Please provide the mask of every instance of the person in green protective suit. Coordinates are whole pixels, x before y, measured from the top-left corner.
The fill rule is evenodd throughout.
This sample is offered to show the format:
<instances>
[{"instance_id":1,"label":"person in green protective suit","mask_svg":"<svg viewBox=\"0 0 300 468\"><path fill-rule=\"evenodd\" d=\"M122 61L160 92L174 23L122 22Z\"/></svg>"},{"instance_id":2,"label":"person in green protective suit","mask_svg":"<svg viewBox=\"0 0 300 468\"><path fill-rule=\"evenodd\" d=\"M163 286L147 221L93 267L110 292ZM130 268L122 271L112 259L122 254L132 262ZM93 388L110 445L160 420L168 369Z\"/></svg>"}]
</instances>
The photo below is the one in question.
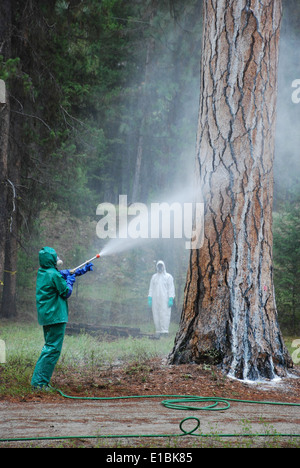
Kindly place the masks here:
<instances>
[{"instance_id":1,"label":"person in green protective suit","mask_svg":"<svg viewBox=\"0 0 300 468\"><path fill-rule=\"evenodd\" d=\"M72 293L75 277L88 271L92 270L92 264L82 272L78 271L72 276L68 270L58 271L57 266L61 262L58 257L56 251L50 247L43 247L39 253L39 259L40 267L38 271L36 285L36 299L38 322L43 328L45 342L40 356L35 367L31 382L32 387L39 389L47 389L57 362L60 356L64 339L66 324L68 321L68 305L67 300Z\"/></svg>"}]
</instances>

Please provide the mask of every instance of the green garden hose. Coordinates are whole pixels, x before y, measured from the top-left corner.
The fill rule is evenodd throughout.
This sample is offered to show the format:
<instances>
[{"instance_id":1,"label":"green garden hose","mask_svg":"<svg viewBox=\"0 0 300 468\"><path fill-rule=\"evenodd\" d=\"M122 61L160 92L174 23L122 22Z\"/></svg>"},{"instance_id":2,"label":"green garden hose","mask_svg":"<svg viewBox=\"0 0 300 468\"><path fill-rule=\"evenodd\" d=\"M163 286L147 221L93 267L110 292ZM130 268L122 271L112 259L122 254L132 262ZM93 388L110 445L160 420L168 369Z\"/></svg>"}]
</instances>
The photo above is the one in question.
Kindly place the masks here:
<instances>
[{"instance_id":1,"label":"green garden hose","mask_svg":"<svg viewBox=\"0 0 300 468\"><path fill-rule=\"evenodd\" d=\"M134 399L166 398L160 403L167 408L176 410L203 411L222 411L227 410L231 407L230 403L234 402L246 404L274 405L300 407L300 403L293 403L266 401L257 401L228 398L175 395L143 395L129 396L107 397L82 397L66 395L59 389L54 389L64 398L79 400L97 400L104 401L111 400ZM65 436L10 438L1 438L0 442L33 441L80 439L97 439L120 438L153 438L176 437L190 436L201 437L212 437L212 434L206 434L199 432L195 433L200 427L200 419L194 416L190 416L180 421L179 426L181 433L175 434L142 434L94 435ZM255 434L249 433L227 434L213 434L216 437L300 437L300 434L284 433L271 433L267 432ZM186 430L183 426L188 421L195 421L195 426L190 430ZM193 406L192 403L205 403L205 406Z\"/></svg>"}]
</instances>

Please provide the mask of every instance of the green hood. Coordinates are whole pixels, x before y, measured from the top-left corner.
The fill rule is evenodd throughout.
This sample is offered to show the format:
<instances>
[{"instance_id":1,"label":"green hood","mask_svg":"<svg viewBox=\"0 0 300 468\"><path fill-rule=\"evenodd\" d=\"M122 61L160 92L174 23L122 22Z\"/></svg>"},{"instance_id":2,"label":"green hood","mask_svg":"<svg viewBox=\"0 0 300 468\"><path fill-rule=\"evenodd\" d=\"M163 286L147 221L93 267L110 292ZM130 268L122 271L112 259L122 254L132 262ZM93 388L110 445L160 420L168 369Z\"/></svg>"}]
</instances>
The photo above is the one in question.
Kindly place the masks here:
<instances>
[{"instance_id":1,"label":"green hood","mask_svg":"<svg viewBox=\"0 0 300 468\"><path fill-rule=\"evenodd\" d=\"M37 274L36 291L36 299L38 318L39 324L44 326L59 323L64 323L68 322L68 305L66 299L69 289L66 281L56 268L57 256L56 252L53 248L45 247L39 251L39 257L40 267Z\"/></svg>"},{"instance_id":2,"label":"green hood","mask_svg":"<svg viewBox=\"0 0 300 468\"><path fill-rule=\"evenodd\" d=\"M56 266L57 258L57 254L55 250L53 248L49 247L45 247L40 250L39 255L39 263L41 267L45 269L48 268L55 268Z\"/></svg>"}]
</instances>

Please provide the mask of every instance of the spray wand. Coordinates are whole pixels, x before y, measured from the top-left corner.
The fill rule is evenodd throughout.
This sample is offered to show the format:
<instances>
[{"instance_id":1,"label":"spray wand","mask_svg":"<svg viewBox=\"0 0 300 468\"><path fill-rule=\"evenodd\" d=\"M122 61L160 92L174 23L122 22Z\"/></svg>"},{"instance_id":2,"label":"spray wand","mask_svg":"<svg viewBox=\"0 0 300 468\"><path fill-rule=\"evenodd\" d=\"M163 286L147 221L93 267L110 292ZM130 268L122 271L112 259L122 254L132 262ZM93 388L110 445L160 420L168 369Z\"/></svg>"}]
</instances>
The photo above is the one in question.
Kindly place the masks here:
<instances>
[{"instance_id":1,"label":"spray wand","mask_svg":"<svg viewBox=\"0 0 300 468\"><path fill-rule=\"evenodd\" d=\"M90 259L86 261L80 265L75 268L71 270L70 271L71 274L74 274L76 271L77 270L84 267L86 265L96 259L100 258L100 254L97 254L97 255Z\"/></svg>"}]
</instances>

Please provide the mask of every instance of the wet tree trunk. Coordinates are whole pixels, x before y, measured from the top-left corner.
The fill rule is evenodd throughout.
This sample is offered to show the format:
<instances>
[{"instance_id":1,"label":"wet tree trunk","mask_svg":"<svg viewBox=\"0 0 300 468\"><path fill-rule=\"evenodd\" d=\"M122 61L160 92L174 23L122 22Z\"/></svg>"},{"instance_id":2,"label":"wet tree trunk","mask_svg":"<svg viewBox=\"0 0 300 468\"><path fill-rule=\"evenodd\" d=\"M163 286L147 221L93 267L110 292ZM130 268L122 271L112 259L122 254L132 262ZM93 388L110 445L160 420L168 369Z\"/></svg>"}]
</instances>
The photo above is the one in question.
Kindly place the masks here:
<instances>
[{"instance_id":1,"label":"wet tree trunk","mask_svg":"<svg viewBox=\"0 0 300 468\"><path fill-rule=\"evenodd\" d=\"M273 281L272 244L273 164L277 84L277 71L281 15L281 0L204 0L204 22L200 106L197 151L197 182L201 190L205 207L204 243L201 249L191 251L180 329L176 338L174 348L169 358L171 363L208 362L220 363L226 372L237 378L254 380L261 377L273 378L277 375L283 375L292 363L284 344L277 320Z\"/></svg>"}]
</instances>

